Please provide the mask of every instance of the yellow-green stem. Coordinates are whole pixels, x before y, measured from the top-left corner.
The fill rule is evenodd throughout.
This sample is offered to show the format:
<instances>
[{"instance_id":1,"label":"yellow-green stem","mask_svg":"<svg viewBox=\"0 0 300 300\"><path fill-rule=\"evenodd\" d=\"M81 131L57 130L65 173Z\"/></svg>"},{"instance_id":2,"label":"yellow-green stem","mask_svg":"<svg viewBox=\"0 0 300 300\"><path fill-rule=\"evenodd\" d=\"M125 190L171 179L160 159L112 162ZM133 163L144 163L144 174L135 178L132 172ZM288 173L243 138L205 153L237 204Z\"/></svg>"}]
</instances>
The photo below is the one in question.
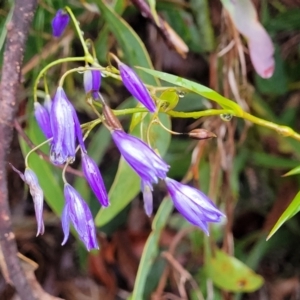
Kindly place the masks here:
<instances>
[{"instance_id":1,"label":"yellow-green stem","mask_svg":"<svg viewBox=\"0 0 300 300\"><path fill-rule=\"evenodd\" d=\"M35 102L37 101L37 87L40 80L42 76L44 76L48 69L58 64L66 62L80 61L84 61L86 60L85 57L69 57L67 58L59 59L49 64L42 69L35 80L33 90L34 103Z\"/></svg>"},{"instance_id":2,"label":"yellow-green stem","mask_svg":"<svg viewBox=\"0 0 300 300\"><path fill-rule=\"evenodd\" d=\"M81 30L79 26L78 22L73 13L71 9L67 6L66 5L65 9L68 13L70 16L75 27L75 31L76 31L82 45L84 52L86 58L88 62L92 63L94 59L93 58L90 54L88 50L88 48L86 44Z\"/></svg>"},{"instance_id":3,"label":"yellow-green stem","mask_svg":"<svg viewBox=\"0 0 300 300\"><path fill-rule=\"evenodd\" d=\"M53 138L51 138L47 140L38 145L32 149L28 152L25 158L25 166L26 168L30 167L28 165L28 160L30 155L38 149L44 145L50 142Z\"/></svg>"}]
</instances>

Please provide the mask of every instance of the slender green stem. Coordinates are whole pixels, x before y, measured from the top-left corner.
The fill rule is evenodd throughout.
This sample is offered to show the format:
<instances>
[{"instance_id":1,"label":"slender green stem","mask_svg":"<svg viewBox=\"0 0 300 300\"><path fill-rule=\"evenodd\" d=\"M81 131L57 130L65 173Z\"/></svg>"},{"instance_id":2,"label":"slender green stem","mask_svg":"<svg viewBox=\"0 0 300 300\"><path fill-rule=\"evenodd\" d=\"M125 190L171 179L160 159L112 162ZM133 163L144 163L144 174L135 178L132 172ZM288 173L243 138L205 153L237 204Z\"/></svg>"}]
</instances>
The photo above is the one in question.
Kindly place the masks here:
<instances>
[{"instance_id":1,"label":"slender green stem","mask_svg":"<svg viewBox=\"0 0 300 300\"><path fill-rule=\"evenodd\" d=\"M274 130L278 133L286 137L290 137L300 141L300 135L294 131L294 130L287 126L275 124L275 123L261 119L252 115L248 113L244 112L243 116L242 118L251 122L258 125Z\"/></svg>"},{"instance_id":2,"label":"slender green stem","mask_svg":"<svg viewBox=\"0 0 300 300\"><path fill-rule=\"evenodd\" d=\"M65 8L66 12L67 11L71 18L75 27L75 31L76 31L82 45L84 52L87 63L88 62L92 63L94 60L92 56L90 54L87 46L84 39L83 34L79 26L79 24L71 9L67 6Z\"/></svg>"},{"instance_id":3,"label":"slender green stem","mask_svg":"<svg viewBox=\"0 0 300 300\"><path fill-rule=\"evenodd\" d=\"M64 166L63 170L62 171L62 177L64 184L68 184L68 183L65 176L67 167L69 166L69 161L67 161Z\"/></svg>"},{"instance_id":4,"label":"slender green stem","mask_svg":"<svg viewBox=\"0 0 300 300\"><path fill-rule=\"evenodd\" d=\"M184 135L184 133L176 132L171 130L164 126L164 124L158 119L155 121L166 131L174 135Z\"/></svg>"},{"instance_id":5,"label":"slender green stem","mask_svg":"<svg viewBox=\"0 0 300 300\"><path fill-rule=\"evenodd\" d=\"M182 118L198 118L208 116L219 115L229 113L235 115L231 112L233 111L225 110L209 109L207 110L195 112L182 112L176 111L170 110L172 111L168 111L165 113L173 117Z\"/></svg>"},{"instance_id":6,"label":"slender green stem","mask_svg":"<svg viewBox=\"0 0 300 300\"><path fill-rule=\"evenodd\" d=\"M48 95L49 95L49 90L47 82L47 79L44 73L44 84L45 94Z\"/></svg>"},{"instance_id":7,"label":"slender green stem","mask_svg":"<svg viewBox=\"0 0 300 300\"><path fill-rule=\"evenodd\" d=\"M59 84L59 86L63 86L63 83L66 77L67 76L72 73L77 72L84 72L88 70L101 70L104 68L100 67L94 67L84 66L80 66L82 67L77 67L69 70L64 73L60 79Z\"/></svg>"},{"instance_id":8,"label":"slender green stem","mask_svg":"<svg viewBox=\"0 0 300 300\"><path fill-rule=\"evenodd\" d=\"M47 70L56 65L59 64L66 62L79 61L84 61L87 59L84 57L70 57L66 58L62 58L52 62L43 68L40 72L35 80L33 90L33 95L35 103L37 100L37 87L40 80L42 76L44 76L47 71Z\"/></svg>"},{"instance_id":9,"label":"slender green stem","mask_svg":"<svg viewBox=\"0 0 300 300\"><path fill-rule=\"evenodd\" d=\"M25 158L25 167L27 168L29 167L28 164L29 166L28 162L29 156L38 149L44 145L50 142L53 138L51 138L47 140L38 145L29 151Z\"/></svg>"}]
</instances>

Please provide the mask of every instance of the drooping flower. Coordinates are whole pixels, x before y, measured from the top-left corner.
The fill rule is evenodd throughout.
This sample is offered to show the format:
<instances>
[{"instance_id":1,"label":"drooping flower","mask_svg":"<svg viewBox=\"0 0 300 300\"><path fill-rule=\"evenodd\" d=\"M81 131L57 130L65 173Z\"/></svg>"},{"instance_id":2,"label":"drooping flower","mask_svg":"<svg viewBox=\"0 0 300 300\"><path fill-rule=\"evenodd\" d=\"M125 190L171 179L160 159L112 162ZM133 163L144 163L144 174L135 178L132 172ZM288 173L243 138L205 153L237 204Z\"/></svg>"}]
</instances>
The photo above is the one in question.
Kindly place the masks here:
<instances>
[{"instance_id":1,"label":"drooping flower","mask_svg":"<svg viewBox=\"0 0 300 300\"><path fill-rule=\"evenodd\" d=\"M116 145L124 158L127 162L140 177L143 182L143 186L152 186L152 183L157 183L159 178L162 179L166 178L166 174L169 170L169 166L145 143L136 137L130 135L121 130L114 130L112 133L112 137Z\"/></svg>"},{"instance_id":2,"label":"drooping flower","mask_svg":"<svg viewBox=\"0 0 300 300\"><path fill-rule=\"evenodd\" d=\"M69 184L65 184L64 190L64 194L66 202L62 214L62 226L64 234L64 239L61 245L64 245L68 239L69 235L70 227L70 221L71 221L80 238L86 247L89 252L92 249L99 249L96 235L96 231L94 223L92 214L88 206L77 191Z\"/></svg>"},{"instance_id":3,"label":"drooping flower","mask_svg":"<svg viewBox=\"0 0 300 300\"><path fill-rule=\"evenodd\" d=\"M106 189L101 174L97 165L94 160L87 155L87 154L82 151L82 169L85 177L95 195L103 206L107 207L109 205L109 201Z\"/></svg>"},{"instance_id":4,"label":"drooping flower","mask_svg":"<svg viewBox=\"0 0 300 300\"><path fill-rule=\"evenodd\" d=\"M53 36L55 37L59 37L62 35L66 28L68 24L70 19L68 13L61 9L59 10L58 10L55 16L52 21L52 28Z\"/></svg>"},{"instance_id":5,"label":"drooping flower","mask_svg":"<svg viewBox=\"0 0 300 300\"><path fill-rule=\"evenodd\" d=\"M37 224L37 236L44 233L43 211L43 192L39 184L38 179L35 173L31 169L27 168L26 169L24 173L24 174L17 169L12 165L10 164L12 168L29 187L30 193L33 199Z\"/></svg>"},{"instance_id":6,"label":"drooping flower","mask_svg":"<svg viewBox=\"0 0 300 300\"><path fill-rule=\"evenodd\" d=\"M52 163L57 164L62 164L67 161L68 158L72 162L75 158L75 143L76 137L83 150L86 151L83 141L82 133L77 115L75 109L69 101L62 87L58 87L52 104L50 118L51 126L53 137L50 153L50 159Z\"/></svg>"},{"instance_id":7,"label":"drooping flower","mask_svg":"<svg viewBox=\"0 0 300 300\"><path fill-rule=\"evenodd\" d=\"M139 139L126 133L122 130L114 130L112 133L112 137L117 147L121 153L124 158L134 171L138 174L141 179L141 185L144 196L145 206L147 215L150 215L152 211L152 201L150 195L150 191L152 191L152 183L158 183L158 179L165 179L168 171L169 167L148 145Z\"/></svg>"},{"instance_id":8,"label":"drooping flower","mask_svg":"<svg viewBox=\"0 0 300 300\"><path fill-rule=\"evenodd\" d=\"M155 112L156 108L155 103L152 98L148 90L142 81L135 72L135 71L123 63L120 62L118 65L121 77L124 85L131 94L151 112Z\"/></svg>"},{"instance_id":9,"label":"drooping flower","mask_svg":"<svg viewBox=\"0 0 300 300\"><path fill-rule=\"evenodd\" d=\"M98 97L98 93L100 88L101 82L101 74L99 70L88 70L84 72L84 86L85 92L86 94L91 93L93 97L97 99Z\"/></svg>"},{"instance_id":10,"label":"drooping flower","mask_svg":"<svg viewBox=\"0 0 300 300\"><path fill-rule=\"evenodd\" d=\"M34 114L38 124L43 133L47 139L51 138L52 136L52 132L50 122L50 115L47 109L42 105L38 102L35 102L34 105Z\"/></svg>"},{"instance_id":11,"label":"drooping flower","mask_svg":"<svg viewBox=\"0 0 300 300\"><path fill-rule=\"evenodd\" d=\"M221 217L226 217L205 194L198 190L194 188L180 183L170 178L166 178L165 180L167 187L169 193L177 210L191 223L196 226L200 227L207 235L209 235L208 222L212 222L216 223L221 221Z\"/></svg>"}]
</instances>

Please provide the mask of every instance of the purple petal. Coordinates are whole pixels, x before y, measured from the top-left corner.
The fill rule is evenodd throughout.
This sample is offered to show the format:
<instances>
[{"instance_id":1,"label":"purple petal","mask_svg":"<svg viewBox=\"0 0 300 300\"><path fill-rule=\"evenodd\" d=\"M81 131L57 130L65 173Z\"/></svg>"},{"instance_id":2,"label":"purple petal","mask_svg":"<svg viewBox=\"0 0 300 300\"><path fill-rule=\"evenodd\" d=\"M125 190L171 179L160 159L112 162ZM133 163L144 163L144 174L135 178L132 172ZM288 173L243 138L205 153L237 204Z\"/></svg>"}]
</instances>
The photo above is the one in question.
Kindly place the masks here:
<instances>
[{"instance_id":1,"label":"purple petal","mask_svg":"<svg viewBox=\"0 0 300 300\"><path fill-rule=\"evenodd\" d=\"M153 210L153 197L152 190L153 190L152 186L146 185L142 182L142 187L141 189L143 193L144 208L147 215L149 218L152 214Z\"/></svg>"},{"instance_id":2,"label":"purple petal","mask_svg":"<svg viewBox=\"0 0 300 300\"><path fill-rule=\"evenodd\" d=\"M152 98L148 90L144 84L138 76L134 71L133 69L122 63L119 63L119 69L122 80L124 85L130 93L152 113L156 111L156 108L155 103Z\"/></svg>"},{"instance_id":3,"label":"purple petal","mask_svg":"<svg viewBox=\"0 0 300 300\"><path fill-rule=\"evenodd\" d=\"M162 179L166 178L166 175L169 169L169 166L145 143L139 139L135 137L128 134L121 130L113 130L112 137L116 145L124 158L127 162L140 177L145 185L151 186L153 183L157 183L159 178Z\"/></svg>"},{"instance_id":4,"label":"purple petal","mask_svg":"<svg viewBox=\"0 0 300 300\"><path fill-rule=\"evenodd\" d=\"M69 206L69 202L67 201L62 212L61 218L62 224L63 234L64 232L64 237L63 241L61 245L65 245L69 237L70 227L69 209L68 204Z\"/></svg>"},{"instance_id":5,"label":"purple petal","mask_svg":"<svg viewBox=\"0 0 300 300\"><path fill-rule=\"evenodd\" d=\"M51 138L52 137L52 133L50 121L50 115L47 109L38 102L35 102L34 105L34 111L35 117L40 128L47 139Z\"/></svg>"},{"instance_id":6,"label":"purple petal","mask_svg":"<svg viewBox=\"0 0 300 300\"><path fill-rule=\"evenodd\" d=\"M33 199L37 224L38 229L37 230L37 236L44 233L43 211L43 203L44 201L43 192L39 184L38 179L36 175L31 169L27 168L26 169L24 175L24 181L28 184L30 192L31 195Z\"/></svg>"},{"instance_id":7,"label":"purple petal","mask_svg":"<svg viewBox=\"0 0 300 300\"><path fill-rule=\"evenodd\" d=\"M108 207L109 203L107 192L101 175L99 169L97 165L87 154L82 152L82 167L84 175L95 195L103 206Z\"/></svg>"},{"instance_id":8,"label":"purple petal","mask_svg":"<svg viewBox=\"0 0 300 300\"><path fill-rule=\"evenodd\" d=\"M91 92L98 92L100 88L101 82L101 75L100 71L96 70L88 70L84 72L84 85L85 93L87 94Z\"/></svg>"},{"instance_id":9,"label":"purple petal","mask_svg":"<svg viewBox=\"0 0 300 300\"><path fill-rule=\"evenodd\" d=\"M52 21L52 26L53 36L56 37L60 37L63 33L65 30L68 24L70 19L68 14L64 11L61 9L59 10L58 10L55 16Z\"/></svg>"}]
</instances>

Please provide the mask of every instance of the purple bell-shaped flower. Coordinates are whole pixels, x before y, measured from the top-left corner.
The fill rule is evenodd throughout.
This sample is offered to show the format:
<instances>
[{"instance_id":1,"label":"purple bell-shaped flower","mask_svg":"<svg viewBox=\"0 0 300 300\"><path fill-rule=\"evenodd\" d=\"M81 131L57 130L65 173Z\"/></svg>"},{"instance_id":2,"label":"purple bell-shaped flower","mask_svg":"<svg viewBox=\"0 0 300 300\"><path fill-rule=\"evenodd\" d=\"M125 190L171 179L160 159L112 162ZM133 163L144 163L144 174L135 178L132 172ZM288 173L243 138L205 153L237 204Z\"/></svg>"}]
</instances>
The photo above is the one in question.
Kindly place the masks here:
<instances>
[{"instance_id":1,"label":"purple bell-shaped flower","mask_svg":"<svg viewBox=\"0 0 300 300\"><path fill-rule=\"evenodd\" d=\"M152 189L152 183L158 183L158 179L165 179L167 173L169 169L169 165L166 164L161 157L160 157L145 143L139 139L126 133L122 130L114 130L112 133L112 137L117 147L121 153L124 158L134 171L138 174L141 179L141 188L144 196L145 210L148 216L152 213L152 197L151 193Z\"/></svg>"},{"instance_id":2,"label":"purple bell-shaped flower","mask_svg":"<svg viewBox=\"0 0 300 300\"><path fill-rule=\"evenodd\" d=\"M68 239L69 235L70 227L70 222L72 223L79 237L86 247L88 251L95 249L99 249L98 243L96 235L96 231L94 223L92 214L88 206L77 191L69 184L65 184L64 190L64 194L66 203L61 216L62 222L62 226L64 234L64 239L61 245L64 245Z\"/></svg>"},{"instance_id":3,"label":"purple bell-shaped flower","mask_svg":"<svg viewBox=\"0 0 300 300\"><path fill-rule=\"evenodd\" d=\"M75 158L75 142L76 137L82 149L86 152L85 148L79 121L75 109L69 101L62 87L58 87L52 104L51 109L50 119L53 138L50 151L50 159L52 163L57 164L62 164L68 160L68 159L72 162Z\"/></svg>"},{"instance_id":4,"label":"purple bell-shaped flower","mask_svg":"<svg viewBox=\"0 0 300 300\"><path fill-rule=\"evenodd\" d=\"M198 190L194 188L187 185L182 184L170 178L166 178L165 180L167 187L169 193L177 210L191 223L196 226L200 227L207 235L209 235L208 222L212 222L217 223L221 221L221 218L225 216L216 206L205 194Z\"/></svg>"}]
</instances>

